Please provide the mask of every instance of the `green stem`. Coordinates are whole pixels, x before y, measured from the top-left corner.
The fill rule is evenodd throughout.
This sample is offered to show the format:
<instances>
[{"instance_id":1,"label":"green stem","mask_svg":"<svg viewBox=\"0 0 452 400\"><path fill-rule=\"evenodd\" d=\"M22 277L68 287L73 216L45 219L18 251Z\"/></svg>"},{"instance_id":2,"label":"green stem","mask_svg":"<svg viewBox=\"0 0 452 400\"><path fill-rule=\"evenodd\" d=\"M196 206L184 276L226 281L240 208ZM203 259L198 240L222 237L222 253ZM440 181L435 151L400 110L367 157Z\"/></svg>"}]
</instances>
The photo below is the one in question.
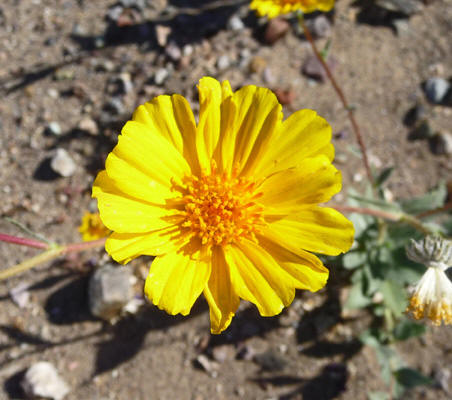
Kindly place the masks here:
<instances>
[{"instance_id":1,"label":"green stem","mask_svg":"<svg viewBox=\"0 0 452 400\"><path fill-rule=\"evenodd\" d=\"M51 260L61 255L69 253L78 252L104 246L106 238L80 243L75 243L62 246L55 245L51 248L38 255L26 260L25 261L7 269L0 271L0 281L3 280L30 269L40 264Z\"/></svg>"}]
</instances>

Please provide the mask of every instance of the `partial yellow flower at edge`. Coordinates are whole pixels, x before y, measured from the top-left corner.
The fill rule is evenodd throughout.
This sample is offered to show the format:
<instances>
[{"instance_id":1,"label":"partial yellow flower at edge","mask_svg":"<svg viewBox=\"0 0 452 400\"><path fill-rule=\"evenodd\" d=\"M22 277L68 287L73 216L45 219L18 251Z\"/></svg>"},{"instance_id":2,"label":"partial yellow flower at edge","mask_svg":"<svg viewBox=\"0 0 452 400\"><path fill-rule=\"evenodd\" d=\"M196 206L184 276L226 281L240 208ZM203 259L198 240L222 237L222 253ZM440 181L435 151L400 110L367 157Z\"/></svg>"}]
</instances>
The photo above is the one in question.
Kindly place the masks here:
<instances>
[{"instance_id":1,"label":"partial yellow flower at edge","mask_svg":"<svg viewBox=\"0 0 452 400\"><path fill-rule=\"evenodd\" d=\"M300 10L304 13L310 13L317 10L322 11L330 11L334 6L334 0L252 0L250 6L251 9L256 11L259 16L267 16L268 18L272 18L299 10Z\"/></svg>"},{"instance_id":2,"label":"partial yellow flower at edge","mask_svg":"<svg viewBox=\"0 0 452 400\"><path fill-rule=\"evenodd\" d=\"M203 293L210 307L211 332L217 334L228 327L242 299L254 303L262 316L275 316L293 301L295 289L320 290L326 283L329 271L312 252L333 255L348 251L353 241L354 230L352 223L334 209L319 206L341 190L341 174L331 163L334 153L331 141L331 126L313 110L299 110L283 121L282 107L271 90L250 85L233 92L227 81L221 83L210 77L201 78L198 86L200 107L198 124L186 99L180 95L160 96L137 108L131 121L126 123L115 147L106 159L106 169L100 172L93 185L93 197L97 197L101 220L113 232L106 240L106 250L117 262L126 263L141 255L155 255L145 285L145 294L155 305L171 314L188 314L197 298Z\"/></svg>"},{"instance_id":3,"label":"partial yellow flower at edge","mask_svg":"<svg viewBox=\"0 0 452 400\"><path fill-rule=\"evenodd\" d=\"M95 213L85 212L82 218L82 222L78 229L82 236L82 241L88 241L100 239L107 236L109 234L110 230L106 228L101 219L99 213Z\"/></svg>"}]
</instances>

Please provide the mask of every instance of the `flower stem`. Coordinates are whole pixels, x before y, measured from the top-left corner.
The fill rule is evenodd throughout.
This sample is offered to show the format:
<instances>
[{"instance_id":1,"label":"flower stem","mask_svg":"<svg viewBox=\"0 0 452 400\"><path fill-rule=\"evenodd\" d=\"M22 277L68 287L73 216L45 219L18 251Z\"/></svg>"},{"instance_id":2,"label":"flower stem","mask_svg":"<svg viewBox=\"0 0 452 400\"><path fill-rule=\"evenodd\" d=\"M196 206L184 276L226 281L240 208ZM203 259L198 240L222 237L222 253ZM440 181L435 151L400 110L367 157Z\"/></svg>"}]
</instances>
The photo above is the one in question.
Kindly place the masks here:
<instances>
[{"instance_id":1,"label":"flower stem","mask_svg":"<svg viewBox=\"0 0 452 400\"><path fill-rule=\"evenodd\" d=\"M327 63L319 51L307 26L306 25L302 14L298 14L299 23L303 30L306 38L310 44L316 57L323 67L332 85L346 110L358 143L361 150L363 162L365 167L369 182L375 187L375 181L369 165L366 148L361 132L354 116L353 110L347 101L344 93L333 76L332 72Z\"/></svg>"},{"instance_id":2,"label":"flower stem","mask_svg":"<svg viewBox=\"0 0 452 400\"><path fill-rule=\"evenodd\" d=\"M0 281L30 269L38 264L48 261L56 257L62 253L63 248L63 247L50 249L34 257L28 259L23 262L2 271L0 271Z\"/></svg>"},{"instance_id":3,"label":"flower stem","mask_svg":"<svg viewBox=\"0 0 452 400\"><path fill-rule=\"evenodd\" d=\"M46 249L49 247L49 244L36 240L32 239L19 237L6 234L0 233L0 241L1 241L14 244L22 245L35 248Z\"/></svg>"},{"instance_id":4,"label":"flower stem","mask_svg":"<svg viewBox=\"0 0 452 400\"><path fill-rule=\"evenodd\" d=\"M366 215L368 215L386 220L397 222L407 223L417 230L426 235L434 233L417 218L413 216L401 212L399 213L393 213L381 210L369 208L365 208L349 206L337 205L331 206L338 211L346 213L356 213Z\"/></svg>"},{"instance_id":5,"label":"flower stem","mask_svg":"<svg viewBox=\"0 0 452 400\"><path fill-rule=\"evenodd\" d=\"M6 242L24 245L31 247L47 248L47 250L14 266L1 271L0 272L0 281L21 273L34 267L41 263L49 261L61 255L69 253L78 252L98 247L104 246L106 239L100 239L86 242L69 244L61 246L55 245L51 247L43 243L37 242L33 240L14 237L9 235L0 234L0 239ZM12 238L15 240L4 240L4 237ZM32 245L38 243L40 246Z\"/></svg>"}]
</instances>

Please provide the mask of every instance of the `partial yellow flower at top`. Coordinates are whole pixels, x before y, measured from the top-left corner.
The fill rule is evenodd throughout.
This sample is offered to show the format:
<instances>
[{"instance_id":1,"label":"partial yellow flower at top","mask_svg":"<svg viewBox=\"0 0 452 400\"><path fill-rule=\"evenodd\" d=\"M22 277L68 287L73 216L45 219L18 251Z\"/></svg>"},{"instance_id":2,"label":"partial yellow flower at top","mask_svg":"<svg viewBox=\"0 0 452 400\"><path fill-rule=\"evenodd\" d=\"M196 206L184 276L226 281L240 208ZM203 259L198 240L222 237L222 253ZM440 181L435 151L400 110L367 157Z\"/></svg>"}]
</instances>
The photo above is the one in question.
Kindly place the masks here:
<instances>
[{"instance_id":1,"label":"partial yellow flower at top","mask_svg":"<svg viewBox=\"0 0 452 400\"><path fill-rule=\"evenodd\" d=\"M334 6L334 0L252 0L250 6L251 9L256 11L259 16L267 16L268 18L272 18L299 10L300 10L304 13L309 13L317 10L322 11L330 11Z\"/></svg>"},{"instance_id":2,"label":"partial yellow flower at top","mask_svg":"<svg viewBox=\"0 0 452 400\"><path fill-rule=\"evenodd\" d=\"M95 213L85 212L82 218L82 222L78 229L82 236L82 241L88 241L100 239L107 236L110 231L103 223L99 215L99 213Z\"/></svg>"},{"instance_id":3,"label":"partial yellow flower at top","mask_svg":"<svg viewBox=\"0 0 452 400\"><path fill-rule=\"evenodd\" d=\"M100 172L94 183L93 196L97 198L102 221L114 232L106 240L106 250L117 262L126 263L140 255L155 255L145 285L145 294L155 305L171 314L188 314L197 298L203 293L210 307L211 333L219 333L228 327L242 299L255 303L262 316L274 316L293 301L295 289L320 290L327 281L328 271L312 252L334 255L347 251L352 244L354 231L352 223L335 210L317 205L327 201L341 189L341 174L331 163L334 155L330 125L312 110L301 110L283 121L282 107L271 90L249 85L233 93L228 80L221 83L210 77L201 78L198 86L200 107L199 118L197 123L187 100L180 95L160 96L137 108L132 119L123 128L117 144L106 160L106 169Z\"/></svg>"}]
</instances>

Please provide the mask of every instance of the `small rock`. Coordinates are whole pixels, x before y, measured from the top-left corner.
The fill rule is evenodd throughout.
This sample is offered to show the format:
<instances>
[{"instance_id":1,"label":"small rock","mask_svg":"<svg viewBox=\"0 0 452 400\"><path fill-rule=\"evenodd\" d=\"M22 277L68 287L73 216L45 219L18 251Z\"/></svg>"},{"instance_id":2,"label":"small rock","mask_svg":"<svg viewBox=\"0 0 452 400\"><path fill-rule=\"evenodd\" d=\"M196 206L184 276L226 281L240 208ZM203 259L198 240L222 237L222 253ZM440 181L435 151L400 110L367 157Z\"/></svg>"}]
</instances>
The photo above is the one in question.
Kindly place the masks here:
<instances>
[{"instance_id":1,"label":"small rock","mask_svg":"<svg viewBox=\"0 0 452 400\"><path fill-rule=\"evenodd\" d=\"M25 374L23 379L21 385L26 395L31 398L44 398L56 400L62 400L70 391L69 387L63 379L59 375L54 366L48 362L42 361L36 363L29 368Z\"/></svg>"},{"instance_id":2,"label":"small rock","mask_svg":"<svg viewBox=\"0 0 452 400\"><path fill-rule=\"evenodd\" d=\"M271 348L265 352L254 356L254 361L259 365L260 365L263 370L270 371L282 371L286 367L288 363L285 357L273 350Z\"/></svg>"},{"instance_id":3,"label":"small rock","mask_svg":"<svg viewBox=\"0 0 452 400\"><path fill-rule=\"evenodd\" d=\"M276 79L271 68L267 67L263 69L263 76L262 76L265 83L271 85L275 83L276 81Z\"/></svg>"},{"instance_id":4,"label":"small rock","mask_svg":"<svg viewBox=\"0 0 452 400\"><path fill-rule=\"evenodd\" d=\"M146 6L146 1L144 0L120 0L119 3L125 8L135 8L138 10L144 10Z\"/></svg>"},{"instance_id":5,"label":"small rock","mask_svg":"<svg viewBox=\"0 0 452 400\"><path fill-rule=\"evenodd\" d=\"M262 57L258 56L254 56L251 60L249 66L250 72L260 74L265 68L267 64L267 61Z\"/></svg>"},{"instance_id":6,"label":"small rock","mask_svg":"<svg viewBox=\"0 0 452 400\"><path fill-rule=\"evenodd\" d=\"M447 93L450 88L450 85L448 81L442 78L429 78L425 83L424 89L427 99L431 102L435 104L441 103L444 99Z\"/></svg>"},{"instance_id":7,"label":"small rock","mask_svg":"<svg viewBox=\"0 0 452 400\"><path fill-rule=\"evenodd\" d=\"M439 132L432 136L429 140L430 149L433 154L438 155L448 155L452 154L452 134L445 132Z\"/></svg>"},{"instance_id":8,"label":"small rock","mask_svg":"<svg viewBox=\"0 0 452 400\"><path fill-rule=\"evenodd\" d=\"M236 356L237 359L242 360L250 361L254 358L256 354L256 350L249 344L245 344L238 348Z\"/></svg>"},{"instance_id":9,"label":"small rock","mask_svg":"<svg viewBox=\"0 0 452 400\"><path fill-rule=\"evenodd\" d=\"M110 21L115 22L118 20L121 15L123 11L123 7L120 5L116 5L114 6L109 8L107 12L106 16Z\"/></svg>"},{"instance_id":10,"label":"small rock","mask_svg":"<svg viewBox=\"0 0 452 400\"><path fill-rule=\"evenodd\" d=\"M405 36L409 34L410 32L410 27L409 23L407 19L400 18L392 21L392 24L398 36Z\"/></svg>"},{"instance_id":11,"label":"small rock","mask_svg":"<svg viewBox=\"0 0 452 400\"><path fill-rule=\"evenodd\" d=\"M179 60L180 60L181 56L182 56L182 52L180 48L175 42L171 41L165 48L165 53L171 60L175 62Z\"/></svg>"},{"instance_id":12,"label":"small rock","mask_svg":"<svg viewBox=\"0 0 452 400\"><path fill-rule=\"evenodd\" d=\"M230 65L231 64L229 56L228 56L225 54L224 54L220 56L217 61L217 67L219 70L223 70L227 69Z\"/></svg>"},{"instance_id":13,"label":"small rock","mask_svg":"<svg viewBox=\"0 0 452 400\"><path fill-rule=\"evenodd\" d=\"M409 16L418 12L422 9L421 2L414 0L375 0L375 4L385 10L403 14Z\"/></svg>"},{"instance_id":14,"label":"small rock","mask_svg":"<svg viewBox=\"0 0 452 400\"><path fill-rule=\"evenodd\" d=\"M95 136L99 134L99 131L97 123L92 119L90 118L83 118L78 124L78 129L85 132L89 133L91 135Z\"/></svg>"},{"instance_id":15,"label":"small rock","mask_svg":"<svg viewBox=\"0 0 452 400\"><path fill-rule=\"evenodd\" d=\"M422 120L424 121L419 121L409 133L408 136L408 140L412 141L428 139L434 136L434 133L430 126L429 122L426 120Z\"/></svg>"},{"instance_id":16,"label":"small rock","mask_svg":"<svg viewBox=\"0 0 452 400\"><path fill-rule=\"evenodd\" d=\"M133 90L133 84L130 73L121 73L120 75L109 80L108 87L108 93L115 95L123 95L128 93Z\"/></svg>"},{"instance_id":17,"label":"small rock","mask_svg":"<svg viewBox=\"0 0 452 400\"><path fill-rule=\"evenodd\" d=\"M167 43L168 38L171 33L171 29L169 26L161 25L156 25L155 28L157 42L161 47L165 47Z\"/></svg>"},{"instance_id":18,"label":"small rock","mask_svg":"<svg viewBox=\"0 0 452 400\"><path fill-rule=\"evenodd\" d=\"M283 89L277 88L273 90L279 102L283 105L288 105L292 104L296 97L296 92L292 89Z\"/></svg>"},{"instance_id":19,"label":"small rock","mask_svg":"<svg viewBox=\"0 0 452 400\"><path fill-rule=\"evenodd\" d=\"M55 172L64 177L69 177L74 174L76 169L76 165L68 153L65 149L59 148L56 152L50 163L51 167Z\"/></svg>"},{"instance_id":20,"label":"small rock","mask_svg":"<svg viewBox=\"0 0 452 400\"><path fill-rule=\"evenodd\" d=\"M62 134L62 130L61 127L58 122L54 121L52 122L51 122L47 125L46 130L49 134L56 136L60 136Z\"/></svg>"},{"instance_id":21,"label":"small rock","mask_svg":"<svg viewBox=\"0 0 452 400\"><path fill-rule=\"evenodd\" d=\"M124 111L124 106L122 100L118 97L112 97L105 103L104 108L105 111L110 112L115 115L119 115L123 113Z\"/></svg>"},{"instance_id":22,"label":"small rock","mask_svg":"<svg viewBox=\"0 0 452 400\"><path fill-rule=\"evenodd\" d=\"M446 368L437 368L434 372L434 378L436 385L440 388L446 393L450 393L451 389L449 385L450 384L452 375L450 370Z\"/></svg>"},{"instance_id":23,"label":"small rock","mask_svg":"<svg viewBox=\"0 0 452 400\"><path fill-rule=\"evenodd\" d=\"M161 85L162 85L167 78L168 78L169 74L168 70L165 68L160 68L155 72L154 79L155 84L160 86Z\"/></svg>"},{"instance_id":24,"label":"small rock","mask_svg":"<svg viewBox=\"0 0 452 400\"><path fill-rule=\"evenodd\" d=\"M282 18L278 17L272 19L268 22L265 30L264 37L265 42L271 45L286 35L289 30L290 26L289 22Z\"/></svg>"},{"instance_id":25,"label":"small rock","mask_svg":"<svg viewBox=\"0 0 452 400\"><path fill-rule=\"evenodd\" d=\"M329 19L324 15L322 14L312 19L306 20L306 23L313 36L316 38L323 38L331 36L331 25Z\"/></svg>"},{"instance_id":26,"label":"small rock","mask_svg":"<svg viewBox=\"0 0 452 400\"><path fill-rule=\"evenodd\" d=\"M74 78L75 74L74 70L67 68L60 68L56 70L54 74L54 79L58 81L69 80L75 79Z\"/></svg>"},{"instance_id":27,"label":"small rock","mask_svg":"<svg viewBox=\"0 0 452 400\"><path fill-rule=\"evenodd\" d=\"M94 67L95 71L100 72L111 72L115 69L115 65L113 61L106 59L97 59L99 60L94 59L92 64Z\"/></svg>"},{"instance_id":28,"label":"small rock","mask_svg":"<svg viewBox=\"0 0 452 400\"><path fill-rule=\"evenodd\" d=\"M239 31L244 29L246 27L245 26L241 18L237 15L233 15L228 21L227 24L227 28L233 31Z\"/></svg>"},{"instance_id":29,"label":"small rock","mask_svg":"<svg viewBox=\"0 0 452 400\"><path fill-rule=\"evenodd\" d=\"M26 282L22 282L16 286L9 291L9 294L13 302L20 308L25 308L28 306L30 298L30 292L27 290L29 286Z\"/></svg>"},{"instance_id":30,"label":"small rock","mask_svg":"<svg viewBox=\"0 0 452 400\"><path fill-rule=\"evenodd\" d=\"M209 360L207 356L203 354L201 354L197 356L196 360L196 364L202 368L205 371L212 377L214 378L218 376L218 371L217 373L218 365L214 362Z\"/></svg>"},{"instance_id":31,"label":"small rock","mask_svg":"<svg viewBox=\"0 0 452 400\"><path fill-rule=\"evenodd\" d=\"M219 346L215 346L212 350L212 356L214 360L220 363L223 363L228 360L233 360L235 357L235 351L233 347L229 345L217 345Z\"/></svg>"},{"instance_id":32,"label":"small rock","mask_svg":"<svg viewBox=\"0 0 452 400\"><path fill-rule=\"evenodd\" d=\"M107 320L111 320L119 316L125 306L129 303L133 296L133 289L131 283L131 274L130 269L123 267L116 267L110 264L108 264L97 269L90 279L88 288L89 306L91 313L95 316Z\"/></svg>"},{"instance_id":33,"label":"small rock","mask_svg":"<svg viewBox=\"0 0 452 400\"><path fill-rule=\"evenodd\" d=\"M414 126L418 123L426 118L427 114L426 108L421 104L419 103L414 106L408 110L404 118L404 124L410 127Z\"/></svg>"},{"instance_id":34,"label":"small rock","mask_svg":"<svg viewBox=\"0 0 452 400\"><path fill-rule=\"evenodd\" d=\"M49 88L47 91L48 96L54 99L57 99L59 97L59 93L58 90L57 90L53 88Z\"/></svg>"},{"instance_id":35,"label":"small rock","mask_svg":"<svg viewBox=\"0 0 452 400\"><path fill-rule=\"evenodd\" d=\"M317 80L323 82L327 79L327 74L323 66L319 60L314 56L310 56L303 65L302 70L303 74L309 77ZM334 70L337 64L337 62L334 58L330 57L326 61L331 71L335 71Z\"/></svg>"}]
</instances>

